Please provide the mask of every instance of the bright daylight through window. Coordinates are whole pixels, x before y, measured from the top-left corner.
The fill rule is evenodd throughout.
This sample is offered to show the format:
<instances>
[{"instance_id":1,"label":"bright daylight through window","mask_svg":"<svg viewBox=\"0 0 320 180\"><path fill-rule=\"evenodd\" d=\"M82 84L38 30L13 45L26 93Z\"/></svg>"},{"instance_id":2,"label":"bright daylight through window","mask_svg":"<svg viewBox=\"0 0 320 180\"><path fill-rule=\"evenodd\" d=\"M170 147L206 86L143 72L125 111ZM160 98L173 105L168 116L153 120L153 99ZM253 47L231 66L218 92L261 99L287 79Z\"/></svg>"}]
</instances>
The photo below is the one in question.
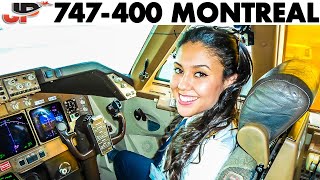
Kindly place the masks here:
<instances>
[{"instance_id":1,"label":"bright daylight through window","mask_svg":"<svg viewBox=\"0 0 320 180\"><path fill-rule=\"evenodd\" d=\"M56 68L82 62L95 61L122 73L128 74L150 32L152 25L142 26L129 25L115 26L87 26L46 26L2 27L0 30L0 60L1 58L0 74L6 74L12 72L20 71L38 67L46 66L52 68Z\"/></svg>"}]
</instances>

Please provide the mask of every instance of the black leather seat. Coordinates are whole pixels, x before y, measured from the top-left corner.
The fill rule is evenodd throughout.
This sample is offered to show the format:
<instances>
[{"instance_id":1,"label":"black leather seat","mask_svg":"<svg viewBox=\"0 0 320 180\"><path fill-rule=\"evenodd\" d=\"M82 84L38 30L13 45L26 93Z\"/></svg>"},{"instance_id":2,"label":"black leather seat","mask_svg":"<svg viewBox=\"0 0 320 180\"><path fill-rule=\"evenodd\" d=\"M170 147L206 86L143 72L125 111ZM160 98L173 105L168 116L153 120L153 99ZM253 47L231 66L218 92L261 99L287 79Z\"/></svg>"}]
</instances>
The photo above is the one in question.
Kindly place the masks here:
<instances>
[{"instance_id":1,"label":"black leather seat","mask_svg":"<svg viewBox=\"0 0 320 180\"><path fill-rule=\"evenodd\" d=\"M231 155L220 172L218 179L256 179L258 175L257 170L270 169L270 160L275 158L270 156L270 147L276 143L278 137L288 130L294 124L300 119L304 117L303 121L308 118L306 114L318 92L320 77L319 70L308 61L298 60L289 60L272 69L268 72L256 82L249 92L240 112L239 123L239 131L237 136L238 146ZM289 173L290 178L293 173Z\"/></svg>"}]
</instances>

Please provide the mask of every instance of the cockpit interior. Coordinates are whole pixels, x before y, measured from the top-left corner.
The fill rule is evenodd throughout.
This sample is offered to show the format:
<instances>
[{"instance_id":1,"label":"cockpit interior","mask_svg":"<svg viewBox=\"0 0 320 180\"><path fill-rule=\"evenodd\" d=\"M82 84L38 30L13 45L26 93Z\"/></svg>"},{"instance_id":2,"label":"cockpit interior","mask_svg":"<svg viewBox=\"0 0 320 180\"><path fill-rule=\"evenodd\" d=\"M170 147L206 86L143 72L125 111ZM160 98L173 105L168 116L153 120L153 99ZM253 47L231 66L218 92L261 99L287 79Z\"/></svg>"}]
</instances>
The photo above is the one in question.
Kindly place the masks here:
<instances>
[{"instance_id":1,"label":"cockpit interior","mask_svg":"<svg viewBox=\"0 0 320 180\"><path fill-rule=\"evenodd\" d=\"M0 74L0 180L25 179L29 180L70 179L106 179L115 180L113 162L108 159L108 153L114 148L121 150L129 150L151 158L159 148L159 143L172 119L177 115L170 88L170 77L173 54L178 38L190 27L183 25L154 25L139 50L129 72L124 73L93 59L52 68L40 61L35 67ZM241 92L237 105L240 117L238 141L239 147L221 171L220 179L320 179L320 100L318 91L320 82L320 64L318 50L320 46L320 38L314 36L320 30L320 26L253 25L246 27L251 37L245 36L253 61L253 75ZM291 97L299 100L285 102L282 107L277 106L280 97ZM0 57L6 57L6 46L0 46ZM104 61L114 61L120 64L126 64L126 60L114 59ZM263 99L263 104L256 104L255 94ZM0 30L0 38L6 35L5 28ZM284 112L295 115L282 117ZM301 34L309 34L302 39ZM238 166L247 170L237 170ZM273 84L264 87L269 81ZM231 164L231 159L238 163ZM257 109L251 113L250 108ZM126 53L122 48L121 53ZM299 62L291 62L292 59Z\"/></svg>"}]
</instances>

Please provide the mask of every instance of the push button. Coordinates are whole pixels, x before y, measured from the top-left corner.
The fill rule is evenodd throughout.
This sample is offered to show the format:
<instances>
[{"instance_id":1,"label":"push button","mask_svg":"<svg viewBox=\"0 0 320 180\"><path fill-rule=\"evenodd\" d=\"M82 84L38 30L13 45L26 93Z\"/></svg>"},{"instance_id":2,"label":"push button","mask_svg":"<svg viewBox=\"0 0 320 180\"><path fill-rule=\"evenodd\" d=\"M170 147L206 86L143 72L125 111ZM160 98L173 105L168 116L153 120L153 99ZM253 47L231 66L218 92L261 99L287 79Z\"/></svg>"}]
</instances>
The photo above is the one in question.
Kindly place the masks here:
<instances>
[{"instance_id":1,"label":"push button","mask_svg":"<svg viewBox=\"0 0 320 180\"><path fill-rule=\"evenodd\" d=\"M23 159L19 161L19 165L22 166L24 166L26 163L24 159Z\"/></svg>"},{"instance_id":2,"label":"push button","mask_svg":"<svg viewBox=\"0 0 320 180\"><path fill-rule=\"evenodd\" d=\"M54 74L53 70L49 70L45 71L45 74L46 78L51 78L55 75Z\"/></svg>"},{"instance_id":3,"label":"push button","mask_svg":"<svg viewBox=\"0 0 320 180\"><path fill-rule=\"evenodd\" d=\"M32 162L36 161L37 159L38 161L38 156L37 155L33 155L31 156L33 161Z\"/></svg>"},{"instance_id":4,"label":"push button","mask_svg":"<svg viewBox=\"0 0 320 180\"><path fill-rule=\"evenodd\" d=\"M26 159L27 163L30 164L34 161L33 160L32 156L28 156Z\"/></svg>"},{"instance_id":5,"label":"push button","mask_svg":"<svg viewBox=\"0 0 320 180\"><path fill-rule=\"evenodd\" d=\"M46 155L44 151L39 151L39 157L42 158L46 156L44 155Z\"/></svg>"}]
</instances>

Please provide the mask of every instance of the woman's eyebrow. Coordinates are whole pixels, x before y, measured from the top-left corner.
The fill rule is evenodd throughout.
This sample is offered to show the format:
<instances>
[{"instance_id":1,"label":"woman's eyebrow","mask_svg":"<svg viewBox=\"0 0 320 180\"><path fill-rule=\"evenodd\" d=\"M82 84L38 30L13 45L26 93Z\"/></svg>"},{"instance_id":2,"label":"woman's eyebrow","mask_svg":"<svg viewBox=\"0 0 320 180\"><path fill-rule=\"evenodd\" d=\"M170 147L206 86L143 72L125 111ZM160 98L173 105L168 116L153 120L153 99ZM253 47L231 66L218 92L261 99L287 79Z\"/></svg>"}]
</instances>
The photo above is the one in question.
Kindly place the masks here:
<instances>
[{"instance_id":1,"label":"woman's eyebrow","mask_svg":"<svg viewBox=\"0 0 320 180\"><path fill-rule=\"evenodd\" d=\"M209 69L210 71L211 69L209 66L205 65L194 65L191 67L195 68L199 68L204 67ZM183 67L180 63L176 62L173 63L177 65L179 65L177 66Z\"/></svg>"},{"instance_id":2,"label":"woman's eyebrow","mask_svg":"<svg viewBox=\"0 0 320 180\"><path fill-rule=\"evenodd\" d=\"M182 67L182 65L180 63L176 62L174 62L174 64L179 66Z\"/></svg>"},{"instance_id":3,"label":"woman's eyebrow","mask_svg":"<svg viewBox=\"0 0 320 180\"><path fill-rule=\"evenodd\" d=\"M204 67L209 69L210 70L211 70L209 66L205 65L193 65L194 68L199 68Z\"/></svg>"}]
</instances>

